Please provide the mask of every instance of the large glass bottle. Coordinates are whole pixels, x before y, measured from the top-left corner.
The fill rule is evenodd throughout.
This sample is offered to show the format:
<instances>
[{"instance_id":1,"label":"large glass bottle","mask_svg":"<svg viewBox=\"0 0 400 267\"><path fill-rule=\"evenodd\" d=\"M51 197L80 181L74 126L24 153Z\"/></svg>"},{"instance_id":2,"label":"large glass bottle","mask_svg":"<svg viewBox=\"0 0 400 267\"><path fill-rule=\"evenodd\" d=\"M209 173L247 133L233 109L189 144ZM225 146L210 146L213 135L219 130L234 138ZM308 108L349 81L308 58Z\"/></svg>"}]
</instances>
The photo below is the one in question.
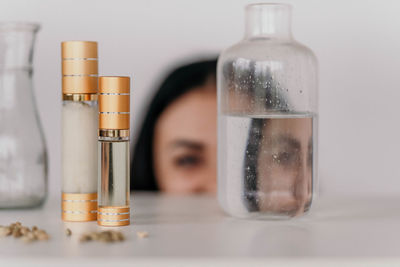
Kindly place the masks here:
<instances>
[{"instance_id":1,"label":"large glass bottle","mask_svg":"<svg viewBox=\"0 0 400 267\"><path fill-rule=\"evenodd\" d=\"M34 207L44 202L47 194L47 155L44 135L41 127L34 96L32 81L33 67L32 68L33 48L36 34L39 29L39 25L26 23L0 23L0 208Z\"/></svg>"},{"instance_id":2,"label":"large glass bottle","mask_svg":"<svg viewBox=\"0 0 400 267\"><path fill-rule=\"evenodd\" d=\"M291 6L284 4L253 4L246 7L246 19L245 36L242 41L224 51L220 56L218 64L218 196L220 204L227 213L239 217L274 218L288 218L301 215L308 211L315 193L317 174L317 60L310 49L294 40L291 31Z\"/></svg>"}]
</instances>

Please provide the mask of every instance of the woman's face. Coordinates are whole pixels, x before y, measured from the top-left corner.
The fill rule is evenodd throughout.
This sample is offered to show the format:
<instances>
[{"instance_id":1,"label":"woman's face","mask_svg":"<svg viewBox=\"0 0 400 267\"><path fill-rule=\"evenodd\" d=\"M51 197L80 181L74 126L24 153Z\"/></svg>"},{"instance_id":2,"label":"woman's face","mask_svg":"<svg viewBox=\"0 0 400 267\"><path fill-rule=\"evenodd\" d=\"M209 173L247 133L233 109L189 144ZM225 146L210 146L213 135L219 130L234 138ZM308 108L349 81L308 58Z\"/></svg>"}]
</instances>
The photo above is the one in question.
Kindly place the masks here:
<instances>
[{"instance_id":1,"label":"woman's face","mask_svg":"<svg viewBox=\"0 0 400 267\"><path fill-rule=\"evenodd\" d=\"M167 108L161 115L156 123L155 130L153 151L154 159L154 170L158 186L162 191L170 193L216 193L216 187L216 111L217 107L216 100L216 90L214 82L209 85L194 89L180 97L170 105Z\"/></svg>"},{"instance_id":2,"label":"woman's face","mask_svg":"<svg viewBox=\"0 0 400 267\"><path fill-rule=\"evenodd\" d=\"M260 196L260 210L276 212L286 212L295 215L304 212L308 207L311 201L313 158L312 135L312 118L291 118L283 119L279 118L277 119L268 119L263 127L263 135L258 160L258 184Z\"/></svg>"}]
</instances>

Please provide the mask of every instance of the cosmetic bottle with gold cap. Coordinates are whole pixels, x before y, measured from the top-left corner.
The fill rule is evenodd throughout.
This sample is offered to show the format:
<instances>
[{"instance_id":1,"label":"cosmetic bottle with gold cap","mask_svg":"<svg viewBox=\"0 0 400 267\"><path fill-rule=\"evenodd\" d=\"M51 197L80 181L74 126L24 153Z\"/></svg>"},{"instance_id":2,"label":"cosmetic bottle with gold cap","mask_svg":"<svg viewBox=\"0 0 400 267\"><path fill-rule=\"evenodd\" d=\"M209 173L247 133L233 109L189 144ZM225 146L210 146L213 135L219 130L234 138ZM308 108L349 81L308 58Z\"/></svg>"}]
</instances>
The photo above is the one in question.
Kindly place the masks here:
<instances>
[{"instance_id":1,"label":"cosmetic bottle with gold cap","mask_svg":"<svg viewBox=\"0 0 400 267\"><path fill-rule=\"evenodd\" d=\"M129 225L130 221L129 188L130 174L129 152L130 122L130 77L99 77L99 129L98 146L99 168L98 224L104 226L118 226Z\"/></svg>"},{"instance_id":2,"label":"cosmetic bottle with gold cap","mask_svg":"<svg viewBox=\"0 0 400 267\"><path fill-rule=\"evenodd\" d=\"M98 169L97 158L97 138L98 116L97 91L98 91L98 64L97 43L86 41L68 41L62 43L62 97L63 101L62 108L62 217L64 221L91 221L97 219L97 173Z\"/></svg>"}]
</instances>

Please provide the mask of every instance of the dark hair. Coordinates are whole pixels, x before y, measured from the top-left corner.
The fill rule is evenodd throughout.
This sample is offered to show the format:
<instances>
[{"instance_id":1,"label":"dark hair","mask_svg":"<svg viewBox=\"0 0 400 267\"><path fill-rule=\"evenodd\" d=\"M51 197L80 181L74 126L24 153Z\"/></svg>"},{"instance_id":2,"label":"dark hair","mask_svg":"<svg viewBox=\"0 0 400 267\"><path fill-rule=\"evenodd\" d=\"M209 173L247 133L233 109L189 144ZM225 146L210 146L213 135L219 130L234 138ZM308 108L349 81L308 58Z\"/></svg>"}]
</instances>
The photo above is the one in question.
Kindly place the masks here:
<instances>
[{"instance_id":1,"label":"dark hair","mask_svg":"<svg viewBox=\"0 0 400 267\"><path fill-rule=\"evenodd\" d=\"M139 190L154 191L159 189L155 177L153 167L153 144L155 124L162 113L169 105L181 96L197 87L204 85L211 76L215 78L217 59L207 60L195 62L190 64L178 67L170 73L162 83L152 100L150 104L142 125L134 150L131 166L131 190Z\"/></svg>"}]
</instances>

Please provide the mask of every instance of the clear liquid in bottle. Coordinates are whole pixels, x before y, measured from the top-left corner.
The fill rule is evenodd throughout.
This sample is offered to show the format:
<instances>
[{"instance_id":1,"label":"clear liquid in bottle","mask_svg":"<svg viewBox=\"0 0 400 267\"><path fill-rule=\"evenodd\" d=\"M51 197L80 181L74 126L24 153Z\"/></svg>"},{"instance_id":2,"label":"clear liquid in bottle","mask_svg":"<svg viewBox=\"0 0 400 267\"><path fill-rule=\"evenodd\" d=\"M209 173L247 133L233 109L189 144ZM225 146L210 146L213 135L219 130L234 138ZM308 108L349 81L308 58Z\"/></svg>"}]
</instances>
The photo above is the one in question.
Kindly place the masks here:
<instances>
[{"instance_id":1,"label":"clear liquid in bottle","mask_svg":"<svg viewBox=\"0 0 400 267\"><path fill-rule=\"evenodd\" d=\"M236 115L223 115L220 119L219 158L219 177L223 178L218 188L225 190L224 194L220 194L220 201L225 210L229 213L245 216L291 217L302 214L308 210L311 204L312 197L314 169L315 165L313 140L314 136L313 121L315 116L311 113L299 114L265 115L260 116Z\"/></svg>"}]
</instances>

